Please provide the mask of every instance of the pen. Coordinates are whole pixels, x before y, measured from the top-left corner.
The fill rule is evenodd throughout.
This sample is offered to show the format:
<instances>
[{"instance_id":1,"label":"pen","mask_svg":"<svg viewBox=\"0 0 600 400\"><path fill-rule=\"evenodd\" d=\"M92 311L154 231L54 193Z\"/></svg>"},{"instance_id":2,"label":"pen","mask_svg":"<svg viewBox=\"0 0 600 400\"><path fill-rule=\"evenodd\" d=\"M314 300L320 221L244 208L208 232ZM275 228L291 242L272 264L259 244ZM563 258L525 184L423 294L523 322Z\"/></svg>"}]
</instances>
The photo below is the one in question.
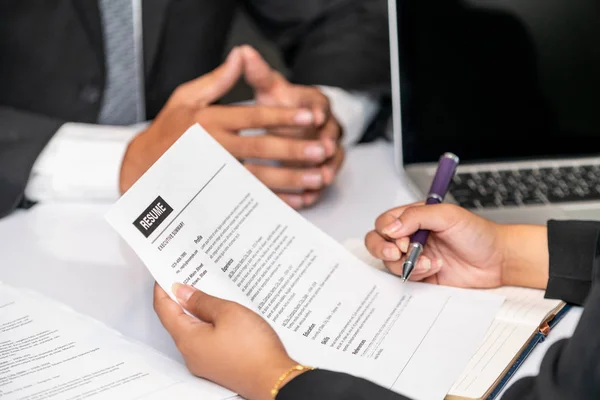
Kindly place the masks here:
<instances>
[{"instance_id":1,"label":"pen","mask_svg":"<svg viewBox=\"0 0 600 400\"><path fill-rule=\"evenodd\" d=\"M454 175L460 159L453 153L444 153L440 158L435 175L432 182L425 204L428 205L442 203L454 176ZM429 234L428 230L421 229L414 233L411 237L406 260L403 264L401 277L402 281L406 281L410 276L423 249Z\"/></svg>"}]
</instances>

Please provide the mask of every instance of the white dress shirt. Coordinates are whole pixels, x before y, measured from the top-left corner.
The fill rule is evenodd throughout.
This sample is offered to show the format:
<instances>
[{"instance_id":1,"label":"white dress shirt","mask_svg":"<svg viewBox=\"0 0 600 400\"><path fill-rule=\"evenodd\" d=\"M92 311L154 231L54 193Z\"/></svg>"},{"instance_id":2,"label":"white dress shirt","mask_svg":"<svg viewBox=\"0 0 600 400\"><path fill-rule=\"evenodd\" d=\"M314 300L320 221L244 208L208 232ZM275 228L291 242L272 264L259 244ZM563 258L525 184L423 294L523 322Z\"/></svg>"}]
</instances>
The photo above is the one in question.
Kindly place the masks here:
<instances>
[{"instance_id":1,"label":"white dress shirt","mask_svg":"<svg viewBox=\"0 0 600 400\"><path fill-rule=\"evenodd\" d=\"M148 123L137 124L133 126L112 126L69 122L62 125L38 157L33 167L24 195L30 200L42 202L57 201L98 201L115 200L120 196L119 187L120 167L129 142L146 127ZM365 93L350 93L340 88L321 86L320 90L329 98L333 115L337 118L344 132L344 146L356 143L377 111L377 101ZM141 54L142 35L141 22L141 0L133 0L135 18L134 25L136 51Z\"/></svg>"}]
</instances>

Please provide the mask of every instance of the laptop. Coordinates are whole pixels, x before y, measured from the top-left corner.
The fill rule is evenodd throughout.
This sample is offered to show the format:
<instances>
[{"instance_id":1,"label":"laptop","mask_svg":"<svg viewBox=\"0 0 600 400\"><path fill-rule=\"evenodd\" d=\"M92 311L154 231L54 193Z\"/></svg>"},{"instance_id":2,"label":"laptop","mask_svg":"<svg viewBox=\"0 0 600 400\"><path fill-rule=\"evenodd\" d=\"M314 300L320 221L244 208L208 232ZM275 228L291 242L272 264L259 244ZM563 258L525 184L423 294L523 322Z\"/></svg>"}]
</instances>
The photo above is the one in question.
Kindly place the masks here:
<instances>
[{"instance_id":1,"label":"laptop","mask_svg":"<svg viewBox=\"0 0 600 400\"><path fill-rule=\"evenodd\" d=\"M544 223L549 219L600 219L600 22L600 0L447 0L433 1L411 0L389 0L394 149L397 169L407 175L420 197L427 193L440 155L452 151L461 161L447 199L492 220L510 223Z\"/></svg>"}]
</instances>

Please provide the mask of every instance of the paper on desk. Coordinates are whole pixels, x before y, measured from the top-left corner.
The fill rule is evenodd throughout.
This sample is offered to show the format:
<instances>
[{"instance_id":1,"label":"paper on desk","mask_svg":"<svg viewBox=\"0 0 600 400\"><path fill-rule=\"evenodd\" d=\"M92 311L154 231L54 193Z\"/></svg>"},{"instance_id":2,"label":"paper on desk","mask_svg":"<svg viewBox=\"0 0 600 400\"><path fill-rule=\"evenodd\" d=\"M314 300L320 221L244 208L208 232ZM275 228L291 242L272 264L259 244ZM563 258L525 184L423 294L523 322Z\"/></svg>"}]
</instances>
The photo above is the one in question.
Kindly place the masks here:
<instances>
[{"instance_id":1,"label":"paper on desk","mask_svg":"<svg viewBox=\"0 0 600 400\"><path fill-rule=\"evenodd\" d=\"M262 315L278 333L292 356L300 362L361 376L416 399L442 399L468 361L490 325L503 299L499 296L414 283L403 284L396 278L367 266L285 204L255 178L197 124L180 138L157 162L109 211L106 218L139 255L161 286L168 292L174 282L188 283L216 296L241 303Z\"/></svg>"},{"instance_id":2,"label":"paper on desk","mask_svg":"<svg viewBox=\"0 0 600 400\"><path fill-rule=\"evenodd\" d=\"M58 400L69 399L128 400L132 399L161 400L166 398L189 399L224 399L232 397L232 393L214 384L194 377L181 365L144 346L131 342L99 323L39 295L18 290L0 283L0 398L20 400L54 399Z\"/></svg>"}]
</instances>

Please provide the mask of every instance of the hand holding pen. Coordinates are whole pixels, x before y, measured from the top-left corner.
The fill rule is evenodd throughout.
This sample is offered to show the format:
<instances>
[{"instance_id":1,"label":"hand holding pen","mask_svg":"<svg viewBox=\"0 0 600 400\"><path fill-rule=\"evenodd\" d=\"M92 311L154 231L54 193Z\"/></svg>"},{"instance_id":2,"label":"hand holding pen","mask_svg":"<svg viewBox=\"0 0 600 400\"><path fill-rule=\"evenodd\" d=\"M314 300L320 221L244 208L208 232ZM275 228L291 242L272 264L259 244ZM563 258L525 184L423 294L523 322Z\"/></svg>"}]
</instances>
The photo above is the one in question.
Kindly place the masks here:
<instances>
[{"instance_id":1,"label":"hand holding pen","mask_svg":"<svg viewBox=\"0 0 600 400\"><path fill-rule=\"evenodd\" d=\"M422 251L412 269L409 280L463 287L496 287L502 284L502 273L503 255L498 251L505 227L494 223L458 206L446 203L431 204L437 202L435 196L430 196L429 205L422 202L397 207L380 214L375 223L375 229L367 234L365 241L367 249L375 257L381 260L391 273L401 276L403 272L403 266L407 260L411 242L418 242L422 247ZM427 235L417 234L418 230L429 232ZM442 188L438 193L445 194L446 189Z\"/></svg>"},{"instance_id":2,"label":"hand holding pen","mask_svg":"<svg viewBox=\"0 0 600 400\"><path fill-rule=\"evenodd\" d=\"M428 205L439 204L443 202L453 178L457 167L459 163L459 158L455 155L451 153L445 153L440 158L437 169L432 182L425 204ZM402 266L402 272L400 276L403 281L406 281L412 273L427 241L429 234L429 230L425 229L420 229L413 234L410 240L407 257Z\"/></svg>"}]
</instances>

